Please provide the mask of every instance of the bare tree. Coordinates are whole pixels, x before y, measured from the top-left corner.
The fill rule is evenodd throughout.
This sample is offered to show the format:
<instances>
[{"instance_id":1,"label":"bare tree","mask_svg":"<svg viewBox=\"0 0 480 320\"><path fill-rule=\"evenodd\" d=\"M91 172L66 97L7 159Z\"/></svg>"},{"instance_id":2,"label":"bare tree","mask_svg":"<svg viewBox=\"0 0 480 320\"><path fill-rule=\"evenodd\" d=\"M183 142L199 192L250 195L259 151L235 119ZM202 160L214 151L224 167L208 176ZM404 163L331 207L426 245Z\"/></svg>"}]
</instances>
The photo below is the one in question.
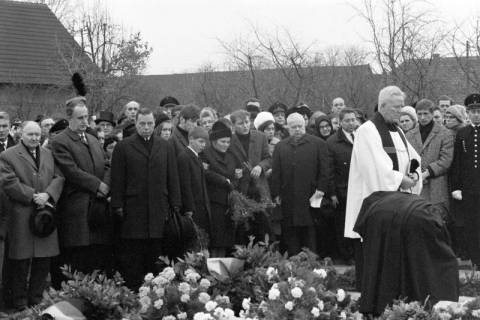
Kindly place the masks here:
<instances>
[{"instance_id":1,"label":"bare tree","mask_svg":"<svg viewBox=\"0 0 480 320\"><path fill-rule=\"evenodd\" d=\"M434 16L434 7L424 1L408 0L382 0L379 4L370 0L363 0L362 6L354 7L362 18L366 21L370 29L370 40L374 47L375 64L385 77L385 83L393 82L405 88L411 96L418 99L427 96L430 89L429 72L436 54L441 48L448 34L443 28L441 21Z\"/></svg>"},{"instance_id":2,"label":"bare tree","mask_svg":"<svg viewBox=\"0 0 480 320\"><path fill-rule=\"evenodd\" d=\"M462 73L466 79L464 84L466 91L480 91L480 16L476 16L473 20L466 23L461 26L458 26L452 34L450 41L450 47L454 57L455 57L458 67L458 71Z\"/></svg>"}]
</instances>

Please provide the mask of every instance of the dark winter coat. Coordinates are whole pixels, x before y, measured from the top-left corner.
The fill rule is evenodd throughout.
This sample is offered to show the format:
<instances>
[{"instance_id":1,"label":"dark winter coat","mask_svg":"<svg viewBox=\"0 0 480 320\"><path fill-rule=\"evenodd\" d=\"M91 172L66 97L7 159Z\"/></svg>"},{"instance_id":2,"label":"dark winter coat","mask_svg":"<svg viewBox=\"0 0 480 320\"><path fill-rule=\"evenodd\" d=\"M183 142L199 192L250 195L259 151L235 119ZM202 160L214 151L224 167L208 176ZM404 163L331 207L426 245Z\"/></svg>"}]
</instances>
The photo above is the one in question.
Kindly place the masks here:
<instances>
[{"instance_id":1,"label":"dark winter coat","mask_svg":"<svg viewBox=\"0 0 480 320\"><path fill-rule=\"evenodd\" d=\"M111 201L112 208L123 208L123 219L121 229L121 238L130 239L141 239L162 238L164 234L164 227L167 214L172 207L181 207L181 198L177 167L173 146L162 139L152 135L150 139L153 139L150 153L145 145L142 137L136 133L117 144L113 153L111 165L112 178Z\"/></svg>"},{"instance_id":2,"label":"dark winter coat","mask_svg":"<svg viewBox=\"0 0 480 320\"><path fill-rule=\"evenodd\" d=\"M180 153L177 160L178 164L178 171L182 198L183 210L185 212L193 212L193 221L204 230L209 232L211 223L210 216L210 206L206 182L205 171L201 159L189 148L187 148Z\"/></svg>"},{"instance_id":3,"label":"dark winter coat","mask_svg":"<svg viewBox=\"0 0 480 320\"><path fill-rule=\"evenodd\" d=\"M333 135L327 139L329 167L329 193L345 200L347 196L348 181L351 157L353 145L347 138L341 128Z\"/></svg>"},{"instance_id":4,"label":"dark winter coat","mask_svg":"<svg viewBox=\"0 0 480 320\"><path fill-rule=\"evenodd\" d=\"M292 136L283 140L276 145L273 156L272 187L272 197L280 196L282 211L284 225L296 227L303 226L311 226L313 223L310 211L310 205L309 200L316 190L328 192L328 171L327 146L325 142L319 138L306 134L295 143Z\"/></svg>"},{"instance_id":5,"label":"dark winter coat","mask_svg":"<svg viewBox=\"0 0 480 320\"><path fill-rule=\"evenodd\" d=\"M235 177L235 168L239 168L239 164L236 161L235 157L229 152L222 154L214 149L211 145L205 149L201 155L202 160L208 167L205 173L209 198L211 206L211 222L212 220L211 231L210 246L215 247L229 247L233 246L235 233L233 223L230 216L227 215L228 207L228 195L236 183ZM230 183L226 180L230 180Z\"/></svg>"},{"instance_id":6,"label":"dark winter coat","mask_svg":"<svg viewBox=\"0 0 480 320\"><path fill-rule=\"evenodd\" d=\"M364 264L362 278L362 297L360 305L360 312L378 316L383 312L385 307L396 299L405 298L409 301L423 301L427 299L432 305L441 300L457 301L459 296L458 275L458 264L454 253L449 244L450 240L446 225L442 217L445 209L440 205L433 205L419 196L407 193L378 191L372 194L364 200L354 230L360 234L363 239L363 258Z\"/></svg>"},{"instance_id":7,"label":"dark winter coat","mask_svg":"<svg viewBox=\"0 0 480 320\"><path fill-rule=\"evenodd\" d=\"M174 148L175 156L178 157L181 152L185 150L188 146L189 145L189 141L188 140L177 126L173 129L172 134L169 140L170 143L172 144Z\"/></svg>"},{"instance_id":8,"label":"dark winter coat","mask_svg":"<svg viewBox=\"0 0 480 320\"><path fill-rule=\"evenodd\" d=\"M110 240L101 229L94 232L89 228L88 221L88 214L91 202L96 198L99 185L103 181L105 172L105 164L104 153L97 139L93 136L86 133L85 135L88 142L88 146L83 143L78 134L68 128L51 139L51 148L57 165L65 177L65 182L62 194L58 204L57 210L59 214L59 233L60 245L65 247L82 246L87 246L93 244L107 244Z\"/></svg>"}]
</instances>

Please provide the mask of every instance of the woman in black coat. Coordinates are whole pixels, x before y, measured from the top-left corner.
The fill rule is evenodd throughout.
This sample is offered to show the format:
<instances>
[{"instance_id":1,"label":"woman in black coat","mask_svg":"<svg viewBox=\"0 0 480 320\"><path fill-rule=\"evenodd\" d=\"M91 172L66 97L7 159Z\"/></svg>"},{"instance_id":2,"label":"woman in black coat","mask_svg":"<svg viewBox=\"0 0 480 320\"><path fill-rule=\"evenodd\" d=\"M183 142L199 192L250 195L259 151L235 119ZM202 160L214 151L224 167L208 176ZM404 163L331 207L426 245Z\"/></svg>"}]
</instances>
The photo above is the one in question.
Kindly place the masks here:
<instances>
[{"instance_id":1,"label":"woman in black coat","mask_svg":"<svg viewBox=\"0 0 480 320\"><path fill-rule=\"evenodd\" d=\"M207 190L210 201L211 217L212 223L211 228L210 251L212 257L220 257L225 256L226 252L233 247L235 239L235 232L233 222L227 213L228 209L228 195L230 191L234 189L234 185L237 181L239 177L236 173L236 168L241 168L240 164L237 164L234 156L227 151L230 145L230 141L232 134L231 129L221 120L215 122L209 135L211 144L201 155L202 160L207 168L205 175L207 183Z\"/></svg>"},{"instance_id":2,"label":"woman in black coat","mask_svg":"<svg viewBox=\"0 0 480 320\"><path fill-rule=\"evenodd\" d=\"M334 132L332 124L330 119L328 116L324 115L319 117L315 120L315 130L314 135L315 135L325 141L332 135L334 134Z\"/></svg>"}]
</instances>

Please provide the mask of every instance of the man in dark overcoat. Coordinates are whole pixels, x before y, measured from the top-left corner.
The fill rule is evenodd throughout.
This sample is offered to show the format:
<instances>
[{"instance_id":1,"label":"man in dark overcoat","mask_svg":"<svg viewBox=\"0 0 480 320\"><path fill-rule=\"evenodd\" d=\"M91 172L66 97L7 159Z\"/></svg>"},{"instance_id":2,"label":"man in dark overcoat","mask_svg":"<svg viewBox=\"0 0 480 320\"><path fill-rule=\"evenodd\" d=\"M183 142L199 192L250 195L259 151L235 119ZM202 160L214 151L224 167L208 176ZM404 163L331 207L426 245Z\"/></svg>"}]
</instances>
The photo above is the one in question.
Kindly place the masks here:
<instances>
[{"instance_id":1,"label":"man in dark overcoat","mask_svg":"<svg viewBox=\"0 0 480 320\"><path fill-rule=\"evenodd\" d=\"M452 165L451 184L452 196L458 203L458 210L464 212L465 226L465 234L468 254L474 265L480 266L480 159L480 94L472 94L465 99L465 103L471 124L460 129L457 133L454 145L454 156Z\"/></svg>"},{"instance_id":2,"label":"man in dark overcoat","mask_svg":"<svg viewBox=\"0 0 480 320\"><path fill-rule=\"evenodd\" d=\"M266 173L271 167L271 158L268 141L265 135L261 132L251 129L251 114L245 110L237 110L231 114L231 118L235 131L231 139L229 152L235 156L237 163L241 164L242 174L238 186L238 190L242 193L255 200L263 203L267 203L271 202L271 197L269 185L266 177ZM265 234L270 232L269 224L264 213L260 212L255 213L255 220L252 224L252 231L246 232L252 234L259 239L264 239ZM241 241L248 240L245 233L240 229L237 241Z\"/></svg>"},{"instance_id":3,"label":"man in dark overcoat","mask_svg":"<svg viewBox=\"0 0 480 320\"><path fill-rule=\"evenodd\" d=\"M103 150L95 137L87 133L89 114L84 97L77 97L67 101L66 110L66 115L69 122L69 127L51 139L51 148L57 165L65 177L65 184L62 195L58 204L58 225L61 254L59 263L72 265L72 269L76 269L83 272L90 272L96 269L106 269L111 261L111 250L108 246L111 240L107 231L108 225L103 229L93 230L89 224L89 216L103 214L105 212L89 212L97 209L92 204L105 198L109 195L110 187L103 182L105 171L105 162ZM54 269L52 273L59 271Z\"/></svg>"},{"instance_id":4,"label":"man in dark overcoat","mask_svg":"<svg viewBox=\"0 0 480 320\"><path fill-rule=\"evenodd\" d=\"M3 182L3 189L11 204L10 218L8 222L8 238L9 242L8 255L11 271L11 282L14 307L18 309L40 303L42 299L42 293L46 286L47 275L50 269L50 258L59 254L57 231L55 230L50 235L40 236L32 232L30 224L31 217L37 209L45 207L47 204L53 206L58 200L62 191L64 179L55 165L51 151L40 146L41 132L40 126L36 122L28 121L22 125L21 143L7 150L0 155L0 178Z\"/></svg>"},{"instance_id":5,"label":"man in dark overcoat","mask_svg":"<svg viewBox=\"0 0 480 320\"><path fill-rule=\"evenodd\" d=\"M3 309L3 294L6 288L8 277L8 270L5 270L5 277L3 268L6 261L4 258L5 254L6 243L5 241L7 234L8 214L10 211L10 204L4 192L0 180L0 309ZM0 110L0 154L7 149L15 145L16 144L14 138L10 135L11 123L9 113Z\"/></svg>"},{"instance_id":6,"label":"man in dark overcoat","mask_svg":"<svg viewBox=\"0 0 480 320\"><path fill-rule=\"evenodd\" d=\"M140 286L145 274L158 271L155 263L162 254L162 239L164 235L165 224L169 210L179 211L181 204L181 197L176 159L172 145L160 138L153 135L155 120L151 110L143 108L137 113L136 128L136 133L117 144L113 153L111 164L112 180L112 192L111 205L115 213L121 220L119 251L118 250L119 267L128 287L133 288Z\"/></svg>"},{"instance_id":7,"label":"man in dark overcoat","mask_svg":"<svg viewBox=\"0 0 480 320\"><path fill-rule=\"evenodd\" d=\"M178 157L178 166L183 208L183 212L193 217L193 221L204 231L208 234L210 239L211 223L212 223L210 213L210 203L207 191L205 171L202 161L198 156L205 148L209 137L207 131L201 127L197 127L189 132L189 145ZM194 246L198 249L201 248Z\"/></svg>"},{"instance_id":8,"label":"man in dark overcoat","mask_svg":"<svg viewBox=\"0 0 480 320\"><path fill-rule=\"evenodd\" d=\"M339 112L340 128L337 132L327 139L329 166L329 183L330 197L335 208L335 214L334 218L335 228L335 234L337 247L336 249L340 258L347 262L353 258L353 245L350 240L344 237L345 214L350 164L354 138L354 131L356 124L356 114L354 109L348 108L344 108Z\"/></svg>"},{"instance_id":9,"label":"man in dark overcoat","mask_svg":"<svg viewBox=\"0 0 480 320\"><path fill-rule=\"evenodd\" d=\"M310 198L317 200L327 192L328 186L328 176L327 147L325 142L318 138L306 133L304 116L294 112L287 119L290 136L277 144L273 154L272 187L272 195L277 203L281 204L282 212L282 234L284 243L290 255L297 254L303 246L315 251L315 229L310 209Z\"/></svg>"}]
</instances>

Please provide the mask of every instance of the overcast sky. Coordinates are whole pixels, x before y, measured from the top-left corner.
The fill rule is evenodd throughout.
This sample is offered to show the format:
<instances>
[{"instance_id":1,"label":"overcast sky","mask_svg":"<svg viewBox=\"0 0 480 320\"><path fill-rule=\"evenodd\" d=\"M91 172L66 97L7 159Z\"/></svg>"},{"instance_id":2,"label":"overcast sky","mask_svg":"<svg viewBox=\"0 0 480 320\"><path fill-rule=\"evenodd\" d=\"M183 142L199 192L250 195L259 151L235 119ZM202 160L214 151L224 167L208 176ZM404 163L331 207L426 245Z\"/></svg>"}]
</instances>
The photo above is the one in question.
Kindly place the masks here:
<instances>
[{"instance_id":1,"label":"overcast sky","mask_svg":"<svg viewBox=\"0 0 480 320\"><path fill-rule=\"evenodd\" d=\"M331 46L340 46L357 45L368 49L370 45L366 41L368 34L368 28L351 6L361 4L361 0L231 0L103 0L115 22L120 23L134 31L140 31L153 49L146 74L157 74L195 72L201 65L211 62L218 65L226 58L217 38L228 41L248 32L251 24L257 25L261 30L269 31L281 28L287 29L295 38L305 45L313 44L320 49ZM480 14L480 0L431 0L440 16L452 26Z\"/></svg>"}]
</instances>

